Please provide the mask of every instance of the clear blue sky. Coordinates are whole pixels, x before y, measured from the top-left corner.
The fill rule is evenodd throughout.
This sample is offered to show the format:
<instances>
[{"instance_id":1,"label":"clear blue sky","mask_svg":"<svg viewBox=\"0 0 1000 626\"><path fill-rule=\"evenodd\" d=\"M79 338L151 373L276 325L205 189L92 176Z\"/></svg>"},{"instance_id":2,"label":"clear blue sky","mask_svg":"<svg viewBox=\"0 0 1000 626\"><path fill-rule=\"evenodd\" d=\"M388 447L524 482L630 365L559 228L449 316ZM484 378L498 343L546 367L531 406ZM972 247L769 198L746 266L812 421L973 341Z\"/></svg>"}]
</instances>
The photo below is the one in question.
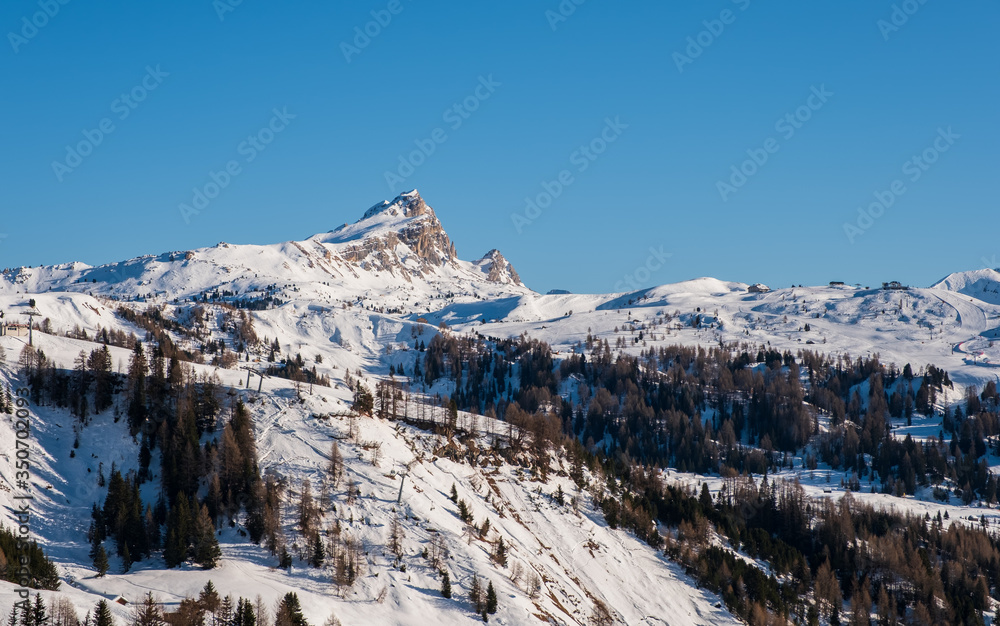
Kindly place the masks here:
<instances>
[{"instance_id":1,"label":"clear blue sky","mask_svg":"<svg viewBox=\"0 0 1000 626\"><path fill-rule=\"evenodd\" d=\"M924 286L951 272L1000 262L996 224L1000 153L1000 6L989 0L899 2L895 28L891 0L644 2L585 1L558 22L559 0L452 3L382 0L346 3L185 0L170 3L9 0L0 7L0 114L0 267L80 261L94 264L218 243L267 243L302 238L356 220L368 206L415 186L434 208L465 259L499 247L535 290L609 291L626 276L642 286L706 276L783 286L840 280L867 284L893 279ZM240 171L210 204L186 223L178 209L232 160ZM843 226L898 180L901 192L852 243ZM565 170L571 181L529 224L511 219ZM391 189L385 178L421 141L435 151ZM88 141L81 131L99 129L103 121L115 127L80 163L67 158L66 147ZM734 192L719 189L749 157L747 151L768 160ZM614 140L593 162L575 151L603 135ZM242 143L271 124L281 129L263 151ZM643 269L652 248L673 255L650 273ZM272 122L272 109L285 107L295 119ZM345 52L365 27L376 36ZM468 98L475 112L445 113ZM688 37L709 43L695 59ZM935 164L907 163L927 150ZM805 122L775 124L796 110ZM950 127L960 138L934 140ZM143 102L122 102L132 90ZM605 128L608 117L628 127ZM809 97L824 86L833 96Z\"/></svg>"}]
</instances>

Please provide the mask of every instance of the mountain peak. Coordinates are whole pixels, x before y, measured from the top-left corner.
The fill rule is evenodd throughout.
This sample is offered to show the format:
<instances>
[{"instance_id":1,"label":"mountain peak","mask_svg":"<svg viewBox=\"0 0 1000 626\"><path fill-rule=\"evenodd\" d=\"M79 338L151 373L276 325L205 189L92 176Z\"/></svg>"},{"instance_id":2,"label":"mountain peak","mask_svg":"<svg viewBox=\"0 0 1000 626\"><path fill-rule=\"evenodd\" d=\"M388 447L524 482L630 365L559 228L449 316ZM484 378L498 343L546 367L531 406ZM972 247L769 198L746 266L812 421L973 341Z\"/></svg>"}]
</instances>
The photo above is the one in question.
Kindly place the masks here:
<instances>
[{"instance_id":1,"label":"mountain peak","mask_svg":"<svg viewBox=\"0 0 1000 626\"><path fill-rule=\"evenodd\" d=\"M993 304L1000 304L1000 270L984 268L975 270L952 273L933 285L931 289L942 289L959 293Z\"/></svg>"},{"instance_id":2,"label":"mountain peak","mask_svg":"<svg viewBox=\"0 0 1000 626\"><path fill-rule=\"evenodd\" d=\"M404 275L425 274L433 268L455 264L457 260L455 248L437 217L415 189L404 193L389 201L383 201L369 208L355 224L346 224L329 233L312 238L320 243L338 246L338 254L347 261L375 269L383 269L392 273L400 272Z\"/></svg>"},{"instance_id":3,"label":"mountain peak","mask_svg":"<svg viewBox=\"0 0 1000 626\"><path fill-rule=\"evenodd\" d=\"M420 195L418 191L415 189L401 194L391 201L383 201L373 206L367 210L361 219L365 220L382 213L393 216L402 218L415 217L429 213L433 216L433 211L426 203Z\"/></svg>"},{"instance_id":4,"label":"mountain peak","mask_svg":"<svg viewBox=\"0 0 1000 626\"><path fill-rule=\"evenodd\" d=\"M521 279L511 263L496 249L492 249L479 260L475 263L483 272L487 274L487 280L494 283L503 284L509 284L523 286Z\"/></svg>"}]
</instances>

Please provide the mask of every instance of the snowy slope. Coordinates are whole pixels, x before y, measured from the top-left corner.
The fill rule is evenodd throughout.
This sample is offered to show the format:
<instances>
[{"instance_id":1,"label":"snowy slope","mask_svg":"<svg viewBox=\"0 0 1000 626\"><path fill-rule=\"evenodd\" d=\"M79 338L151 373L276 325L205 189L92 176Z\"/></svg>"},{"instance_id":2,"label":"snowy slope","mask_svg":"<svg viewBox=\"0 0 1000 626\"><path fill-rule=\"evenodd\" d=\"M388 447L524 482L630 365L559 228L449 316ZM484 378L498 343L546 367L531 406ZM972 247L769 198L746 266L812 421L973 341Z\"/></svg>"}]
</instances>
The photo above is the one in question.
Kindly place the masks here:
<instances>
[{"instance_id":1,"label":"snowy slope","mask_svg":"<svg viewBox=\"0 0 1000 626\"><path fill-rule=\"evenodd\" d=\"M270 245L236 245L222 242L211 248L163 253L95 267L79 263L31 268L25 267L6 269L0 276L0 295L68 291L125 299L139 297L168 301L214 291L227 291L249 299L259 298L272 284L285 300L294 288L307 297L348 301L361 297L380 297L387 307L408 304L444 295L491 298L505 295L530 293L507 260L495 249L473 263L457 259L454 246L432 210L414 190L371 208L355 223L307 239Z\"/></svg>"},{"instance_id":2,"label":"snowy slope","mask_svg":"<svg viewBox=\"0 0 1000 626\"><path fill-rule=\"evenodd\" d=\"M81 614L102 598L138 598L150 590L171 609L183 596L193 596L211 579L223 595L262 596L272 605L288 590L299 593L307 617L317 625L333 612L346 624L429 624L460 624L476 618L465 595L473 571L495 583L502 608L494 618L500 624L586 624L594 599L605 601L625 624L736 624L714 596L698 589L677 568L627 533L609 529L585 492L579 492L569 479L554 476L548 483L532 482L517 469L489 457L477 468L436 455L445 439L405 425L374 419L360 419L356 442L340 441L348 476L356 482L361 495L353 506L343 503L344 482L335 498L347 532L361 541L367 554L363 576L344 599L334 595L329 570L316 570L297 562L290 573L274 569L274 558L228 529L221 537L224 556L218 569L205 571L192 567L166 571L158 561L140 563L129 573L95 578L87 556L86 530L91 504L103 497L96 478L102 461L106 473L112 461L124 470L136 467L137 446L108 412L82 432L80 450L88 453L72 456L72 418L63 411L42 408L34 410L34 489L38 498L31 531L59 564L64 580L60 593L72 599ZM349 390L318 388L300 404L288 382L269 378L259 401L253 403L254 393L241 391L253 414L262 469L277 469L296 484L308 477L317 485L333 437L344 438L348 428L346 418L316 419L312 415L340 411L349 400ZM487 543L462 538L463 525L448 494L455 483L460 497L470 503L475 520L487 519L509 545L509 567L503 568L490 563ZM439 596L440 581L419 554L437 531L444 536L452 556L447 562L456 595L449 601ZM407 474L399 510L405 517L406 573L395 569L384 548L403 472ZM37 347L64 363L91 343L38 334ZM542 592L532 600L508 577L516 561L525 572L538 572L543 582ZM558 486L581 501L578 514L569 505L557 506L551 496ZM0 485L13 486L13 458L0 455ZM12 450L14 436L10 419L0 424L0 447ZM237 389L243 377L238 371L219 370L223 382ZM0 582L0 607L14 602L14 586ZM381 442L379 465L373 464L369 442ZM20 339L0 338L9 355L19 347ZM0 502L9 513L12 492L0 488ZM0 367L0 379L12 380L10 364ZM125 350L113 349L116 361L126 357ZM128 609L114 606L122 620Z\"/></svg>"},{"instance_id":3,"label":"snowy slope","mask_svg":"<svg viewBox=\"0 0 1000 626\"><path fill-rule=\"evenodd\" d=\"M993 269L982 269L971 271L954 273L949 275L934 285L933 288L957 292L991 304L1000 304L1000 271Z\"/></svg>"},{"instance_id":4,"label":"snowy slope","mask_svg":"<svg viewBox=\"0 0 1000 626\"><path fill-rule=\"evenodd\" d=\"M122 300L137 310L157 304L168 318L188 315L192 297L219 292L223 300L277 298L283 304L252 313L258 336L279 342L284 355L300 354L333 382L333 388L316 388L300 405L288 380L266 379L261 399L251 404L263 469L274 468L298 481L318 478L332 437L345 437L344 419L317 420L312 415L344 412L351 399L343 374L360 370L370 386L393 366L411 371L421 354L413 348L419 340L428 344L442 322L454 332L504 337L527 335L547 341L558 354L572 351L592 337L625 354L676 343L707 346L726 340L855 356L878 353L885 363L943 366L958 385L951 401L962 397L962 386L1000 379L1000 349L991 341L1000 335L999 273L989 270L953 274L929 289L890 290L832 286L785 288L757 294L744 283L703 278L626 293L540 295L523 285L512 265L495 249L476 261L463 261L432 210L415 191L373 206L356 222L300 241L269 245L231 245L153 255L97 267L82 264L10 269L0 275L0 309L8 320L22 321L30 297L57 334L79 327L91 333L97 326L145 335L112 313ZM137 597L150 589L171 606L212 579L221 592L274 600L288 590L298 590L309 620L318 625L333 611L347 624L465 623L475 618L463 592L474 570L493 581L502 595L498 623L584 623L596 598L612 606L622 624L732 624L735 620L672 565L626 532L609 530L585 493L557 474L547 483L534 483L509 466L491 461L473 468L440 456L441 439L405 425L364 419L356 442L341 441L349 472L363 494L349 509L349 531L369 548L365 574L346 599L332 594L329 573L297 564L290 573L274 569L274 558L228 529L222 535L224 558L219 570L164 570L156 563L142 564L129 574L96 579L89 565L85 535L91 504L102 496L95 483L100 461L127 469L136 465L136 445L109 415L98 416L81 437L81 454L72 458L72 420L63 412L40 409L36 423L38 514L32 530L64 571L63 591L84 612L100 597ZM478 521L485 516L512 546L512 560L544 579L541 595L532 600L508 578L511 571L491 564L483 541L466 541L448 490L454 482ZM403 472L408 470L401 510L406 517L407 572L396 571L382 551ZM455 599L443 600L435 574L418 555L438 529L448 538ZM37 332L36 344L64 368L95 344ZM0 382L12 381L23 338L0 337L8 358L0 367ZM9 520L13 465L10 455L0 457L0 502ZM199 365L196 370L215 374L249 401L244 372ZM558 485L581 501L579 515L550 498ZM12 448L11 422L0 423L3 449ZM0 607L11 603L13 587L0 582ZM224 314L221 306L204 304L213 325ZM128 351L112 348L116 369L128 361ZM382 442L379 466L373 466L370 442ZM197 351L197 344L176 335L179 346ZM429 393L449 393L448 383L441 381ZM818 496L822 486L818 479L807 483ZM934 424L914 426L936 435Z\"/></svg>"}]
</instances>

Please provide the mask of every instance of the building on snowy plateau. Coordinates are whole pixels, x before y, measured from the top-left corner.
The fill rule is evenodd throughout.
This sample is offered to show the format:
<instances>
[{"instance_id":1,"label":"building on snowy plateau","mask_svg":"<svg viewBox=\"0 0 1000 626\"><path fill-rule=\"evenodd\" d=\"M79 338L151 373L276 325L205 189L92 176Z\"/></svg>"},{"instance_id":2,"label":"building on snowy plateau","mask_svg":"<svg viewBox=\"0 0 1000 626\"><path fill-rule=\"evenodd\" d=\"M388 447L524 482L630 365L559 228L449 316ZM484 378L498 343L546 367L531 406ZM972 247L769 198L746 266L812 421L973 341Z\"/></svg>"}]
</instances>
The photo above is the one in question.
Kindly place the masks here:
<instances>
[{"instance_id":1,"label":"building on snowy plateau","mask_svg":"<svg viewBox=\"0 0 1000 626\"><path fill-rule=\"evenodd\" d=\"M25 324L11 323L0 323L0 336L4 336L23 337L28 336L29 332L28 326Z\"/></svg>"}]
</instances>

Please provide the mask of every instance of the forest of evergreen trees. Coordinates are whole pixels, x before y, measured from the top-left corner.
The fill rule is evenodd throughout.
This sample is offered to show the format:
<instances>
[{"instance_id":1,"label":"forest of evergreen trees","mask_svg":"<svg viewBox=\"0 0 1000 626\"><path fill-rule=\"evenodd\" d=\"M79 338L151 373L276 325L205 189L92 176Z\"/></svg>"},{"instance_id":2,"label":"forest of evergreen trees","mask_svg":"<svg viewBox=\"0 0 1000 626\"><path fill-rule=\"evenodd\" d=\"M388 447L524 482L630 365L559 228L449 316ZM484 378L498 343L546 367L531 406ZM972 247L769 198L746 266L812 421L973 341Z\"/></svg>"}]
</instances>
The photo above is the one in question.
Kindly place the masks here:
<instances>
[{"instance_id":1,"label":"forest of evergreen trees","mask_svg":"<svg viewBox=\"0 0 1000 626\"><path fill-rule=\"evenodd\" d=\"M253 626L311 626L303 614L298 595L293 592L286 593L272 610L259 595L252 599L220 595L210 580L196 598L183 598L175 611L168 611L149 591L132 605L128 621L122 623L113 616L108 600L102 599L81 618L71 602L65 597L53 597L47 606L40 594L16 603L8 613L7 626L120 626ZM331 614L322 626L343 626L335 614Z\"/></svg>"},{"instance_id":2,"label":"forest of evergreen trees","mask_svg":"<svg viewBox=\"0 0 1000 626\"><path fill-rule=\"evenodd\" d=\"M526 450L533 469L545 474L547 450L563 447L573 461L575 479L584 487L580 465L587 464L608 482L590 488L610 525L624 527L685 565L699 581L722 594L729 608L752 624L770 624L776 616L804 623L869 624L869 613L879 615L879 624L980 624L998 592L995 582L1000 571L1000 539L984 527L969 527L943 520L890 513L857 503L848 495L838 504L807 499L799 484L766 479L769 472L792 466L794 456L810 471L821 461L851 476L844 486L857 491L864 479L883 492L904 495L929 486L944 499L951 492L965 500L997 503L997 479L989 472L985 455L998 449L1000 395L992 382L982 390L970 389L963 404L941 409L936 396L951 383L946 372L929 365L917 375L908 364L901 370L872 358L831 357L805 350L795 354L747 344L698 347L670 346L614 356L607 342L588 337L589 351L581 347L555 364L550 347L537 340L458 337L442 332L427 345L421 383L447 378L456 386L450 401L465 411L500 415L522 432L511 436L508 449L514 462ZM717 498L665 485L657 467L725 477L726 486ZM941 434L924 442L893 436L891 422L935 416L942 420ZM725 538L729 546L768 563L770 574L712 543L713 534ZM821 434L820 419L829 426Z\"/></svg>"},{"instance_id":3,"label":"forest of evergreen trees","mask_svg":"<svg viewBox=\"0 0 1000 626\"><path fill-rule=\"evenodd\" d=\"M494 433L494 449L544 481L557 455L567 457L577 486L590 491L611 527L626 529L683 565L700 583L720 593L731 610L752 624L771 624L776 617L806 624L867 624L874 613L882 624L981 624L998 592L1000 542L986 525L889 512L862 504L848 494L838 503L807 498L798 483L775 480L768 475L793 466L808 473L823 463L844 475L844 488L907 496L925 488L937 497L996 503L1000 495L985 456L1000 451L1000 395L995 384L967 390L963 402L943 407L939 397L952 383L939 368L886 365L877 357L828 356L805 349L794 354L751 344L652 347L634 355L613 352L607 341L589 337L570 354L556 355L546 343L526 337L504 339L441 333L417 348L422 357L410 372L397 368L371 392L348 376L358 414L395 418L409 411L402 381L424 386L447 379L454 392L441 400L442 433L464 435L476 427L459 421L460 410L506 421L506 434ZM284 568L297 558L313 567L332 566L334 589L344 593L363 573L361 545L342 526L332 492L344 481L343 503L359 498L356 485L343 477L343 462L335 441L318 495L307 481L296 486L275 473L260 473L249 411L239 402L225 403L217 379L193 374L182 351L163 346L151 329L146 342L134 339L127 372L115 373L106 344L80 354L68 370L28 347L18 362L36 403L70 409L79 435L95 413L112 412L139 442L139 471L124 473L113 466L95 478L108 487L104 502L94 503L88 536L99 575L107 571L111 548L124 566L161 554L169 568L189 561L212 568L219 556L216 530L241 518L250 540L264 545ZM662 472L668 468L720 477L725 487L714 496L704 484L700 491L665 483ZM922 441L894 436L893 425L929 418L941 420L940 434ZM421 556L442 576L442 594L451 594L444 543L438 537ZM244 311L228 312L223 325L245 341L257 341ZM282 506L296 496L295 537L283 533ZM187 606L188 616L161 618L182 625L209 610L199 598ZM155 479L159 487L156 501L142 501L140 486ZM386 548L397 554L403 528L397 519ZM489 539L494 562L503 561L503 538ZM53 580L41 554L37 580ZM154 479L150 467L156 451L164 459ZM766 571L736 554L735 549L767 564ZM225 618L227 626L247 626L246 616ZM32 610L15 616L16 625L28 626ZM307 372L300 357L288 363ZM488 519L477 531L489 537ZM458 446L443 452L461 458Z\"/></svg>"},{"instance_id":4,"label":"forest of evergreen trees","mask_svg":"<svg viewBox=\"0 0 1000 626\"><path fill-rule=\"evenodd\" d=\"M33 403L68 408L75 417L76 447L81 433L88 426L92 413L114 410L115 419L125 418L130 433L140 443L139 470L124 475L112 465L106 477L103 466L97 480L108 488L104 503L94 503L89 533L94 561L106 560L105 540L111 539L126 571L131 564L160 553L170 568L190 560L206 567L213 567L220 554L215 530L244 512L264 507L256 498L264 493L250 418L246 407L238 402L224 411L220 385L215 377L197 376L175 355L167 359L157 344L135 343L126 375L112 372L107 346L97 347L88 355L81 353L72 372L63 369L48 359L43 352L26 346L20 357L22 372L30 386ZM145 503L140 496L140 486L151 479L150 463L156 450L161 451L158 500Z\"/></svg>"}]
</instances>

